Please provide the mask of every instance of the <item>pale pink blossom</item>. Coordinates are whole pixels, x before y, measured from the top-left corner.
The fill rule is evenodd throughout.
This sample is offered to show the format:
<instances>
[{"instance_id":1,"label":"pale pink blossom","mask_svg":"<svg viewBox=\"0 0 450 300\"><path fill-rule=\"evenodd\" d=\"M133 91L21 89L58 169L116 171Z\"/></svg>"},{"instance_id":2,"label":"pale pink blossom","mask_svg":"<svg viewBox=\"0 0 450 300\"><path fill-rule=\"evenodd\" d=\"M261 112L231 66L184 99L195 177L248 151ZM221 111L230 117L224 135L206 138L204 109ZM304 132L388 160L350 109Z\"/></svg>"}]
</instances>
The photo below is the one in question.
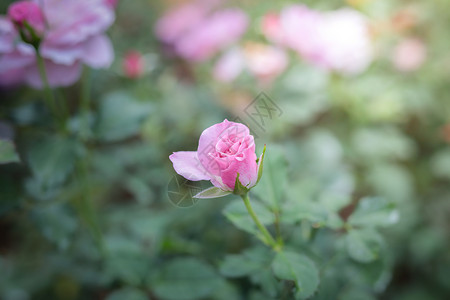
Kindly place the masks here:
<instances>
[{"instance_id":1,"label":"pale pink blossom","mask_svg":"<svg viewBox=\"0 0 450 300\"><path fill-rule=\"evenodd\" d=\"M245 63L244 56L240 48L232 48L223 54L219 59L214 66L213 71L213 77L217 80L224 82L230 82L237 78L245 68Z\"/></svg>"},{"instance_id":2,"label":"pale pink blossom","mask_svg":"<svg viewBox=\"0 0 450 300\"><path fill-rule=\"evenodd\" d=\"M305 6L301 5L295 5L286 8L280 13L279 22L281 27L280 32L277 32L276 37L286 46L296 51L306 60L320 67L338 72L344 74L355 74L363 72L370 64L373 58L373 52L371 39L367 20L363 15L356 11L351 9L342 9L334 11L324 12L312 10Z\"/></svg>"},{"instance_id":3,"label":"pale pink blossom","mask_svg":"<svg viewBox=\"0 0 450 300\"><path fill-rule=\"evenodd\" d=\"M244 49L244 53L247 66L248 70L256 77L264 81L271 80L279 75L286 69L288 62L287 56L285 52L279 48L272 46L260 44L248 44Z\"/></svg>"},{"instance_id":4,"label":"pale pink blossom","mask_svg":"<svg viewBox=\"0 0 450 300\"><path fill-rule=\"evenodd\" d=\"M204 130L200 137L197 151L185 151L175 152L169 157L176 172L187 179L194 181L205 180L210 180L214 186L226 191L234 191L237 175L239 172L239 180L241 184L249 189L257 183L259 166L257 162L254 139L245 125L225 120L222 123L216 124Z\"/></svg>"},{"instance_id":5,"label":"pale pink blossom","mask_svg":"<svg viewBox=\"0 0 450 300\"><path fill-rule=\"evenodd\" d=\"M231 45L239 39L244 33L248 24L248 16L241 10L232 8L219 10L214 9L217 5L217 1L209 1L198 1L187 4L167 13L157 23L155 27L155 31L158 38L163 42L172 47L173 51L179 56L190 61L205 61L223 49Z\"/></svg>"},{"instance_id":6,"label":"pale pink blossom","mask_svg":"<svg viewBox=\"0 0 450 300\"><path fill-rule=\"evenodd\" d=\"M108 68L112 62L114 55L111 43L105 32L113 22L115 18L113 8L104 0L36 0L30 3L36 3L41 8L46 24L39 50L45 62L50 86L66 86L74 83L80 77L83 63L93 68ZM10 20L5 18L0 18L0 85L9 85L9 80L4 80L8 73L23 74L21 81L37 88L42 88L42 82L37 69L35 52L32 46L21 41L14 43L15 39L19 40L17 31Z\"/></svg>"},{"instance_id":7,"label":"pale pink blossom","mask_svg":"<svg viewBox=\"0 0 450 300\"><path fill-rule=\"evenodd\" d=\"M426 59L427 54L427 50L426 46L423 41L417 38L408 38L403 40L395 47L392 58L393 63L396 69L403 72L410 72L414 71L418 69L422 66Z\"/></svg>"},{"instance_id":8,"label":"pale pink blossom","mask_svg":"<svg viewBox=\"0 0 450 300\"><path fill-rule=\"evenodd\" d=\"M231 49L222 55L216 63L213 70L213 75L215 79L225 82L230 82L235 79L245 70L262 82L270 81L277 77L286 69L288 61L286 53L278 47L256 43L248 43L242 48L235 48Z\"/></svg>"}]
</instances>

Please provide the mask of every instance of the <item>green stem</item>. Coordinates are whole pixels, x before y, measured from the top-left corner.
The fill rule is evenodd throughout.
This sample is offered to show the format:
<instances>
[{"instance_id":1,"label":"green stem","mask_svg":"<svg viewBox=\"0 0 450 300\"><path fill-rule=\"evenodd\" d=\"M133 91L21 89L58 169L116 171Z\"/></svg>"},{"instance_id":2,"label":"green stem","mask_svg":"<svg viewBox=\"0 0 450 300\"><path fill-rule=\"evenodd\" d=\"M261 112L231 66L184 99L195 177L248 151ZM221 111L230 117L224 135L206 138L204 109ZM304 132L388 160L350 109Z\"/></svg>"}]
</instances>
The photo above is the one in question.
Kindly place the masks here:
<instances>
[{"instance_id":1,"label":"green stem","mask_svg":"<svg viewBox=\"0 0 450 300\"><path fill-rule=\"evenodd\" d=\"M90 89L89 70L85 68L82 79L81 102L80 109L81 107L82 117L81 134L83 139L85 139L89 138L90 134L89 118L90 104L90 100L89 93Z\"/></svg>"},{"instance_id":2,"label":"green stem","mask_svg":"<svg viewBox=\"0 0 450 300\"><path fill-rule=\"evenodd\" d=\"M276 236L277 242L279 245L283 245L283 240L282 240L280 224L279 212L278 210L274 212L275 218L275 224Z\"/></svg>"},{"instance_id":3,"label":"green stem","mask_svg":"<svg viewBox=\"0 0 450 300\"><path fill-rule=\"evenodd\" d=\"M38 49L36 49L36 52L37 62L40 74L43 84L46 95L46 96L45 100L47 105L55 117L58 116L56 109L55 103L55 98L50 88L46 71L44 61Z\"/></svg>"},{"instance_id":4,"label":"green stem","mask_svg":"<svg viewBox=\"0 0 450 300\"><path fill-rule=\"evenodd\" d=\"M247 194L241 195L242 198L247 209L247 210L258 228L264 237L265 239L266 244L270 245L274 250L278 251L280 248L280 244L277 243L269 232L266 228L260 221L256 215L250 203L249 197L247 192Z\"/></svg>"}]
</instances>

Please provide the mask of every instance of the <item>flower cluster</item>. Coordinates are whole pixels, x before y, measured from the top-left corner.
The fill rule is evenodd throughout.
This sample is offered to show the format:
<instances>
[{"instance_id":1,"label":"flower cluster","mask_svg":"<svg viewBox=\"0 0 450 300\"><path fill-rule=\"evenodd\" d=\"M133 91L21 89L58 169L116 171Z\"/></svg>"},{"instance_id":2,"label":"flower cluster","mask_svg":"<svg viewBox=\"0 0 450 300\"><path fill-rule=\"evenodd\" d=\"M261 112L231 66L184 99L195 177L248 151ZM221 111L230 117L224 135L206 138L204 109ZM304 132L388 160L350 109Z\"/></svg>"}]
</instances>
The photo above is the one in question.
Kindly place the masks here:
<instances>
[{"instance_id":1,"label":"flower cluster","mask_svg":"<svg viewBox=\"0 0 450 300\"><path fill-rule=\"evenodd\" d=\"M43 58L50 86L64 86L71 85L79 79L83 64L96 68L105 68L110 66L114 57L112 45L105 32L114 21L115 17L114 9L115 1L101 0L26 0L13 3L9 8L7 16L0 16L0 85L11 85L24 83L40 89L43 85L39 72L36 57L37 50Z\"/></svg>"}]
</instances>

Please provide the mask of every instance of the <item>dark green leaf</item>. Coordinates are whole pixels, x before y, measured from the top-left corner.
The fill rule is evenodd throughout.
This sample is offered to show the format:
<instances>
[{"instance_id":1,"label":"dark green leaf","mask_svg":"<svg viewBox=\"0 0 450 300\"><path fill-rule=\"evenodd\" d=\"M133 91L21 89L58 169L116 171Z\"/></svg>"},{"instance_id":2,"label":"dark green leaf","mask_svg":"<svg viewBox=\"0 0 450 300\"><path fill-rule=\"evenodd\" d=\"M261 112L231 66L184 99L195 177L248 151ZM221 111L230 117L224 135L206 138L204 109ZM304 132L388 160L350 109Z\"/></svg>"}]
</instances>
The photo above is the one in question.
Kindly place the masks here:
<instances>
[{"instance_id":1,"label":"dark green leaf","mask_svg":"<svg viewBox=\"0 0 450 300\"><path fill-rule=\"evenodd\" d=\"M367 263L373 261L378 258L381 248L381 238L375 231L371 230L351 230L346 237L346 245L349 256L355 260L360 262Z\"/></svg>"},{"instance_id":2,"label":"dark green leaf","mask_svg":"<svg viewBox=\"0 0 450 300\"><path fill-rule=\"evenodd\" d=\"M353 226L362 226L375 227L379 226L382 227L391 225L397 222L399 217L398 212L395 208L395 205L391 202L389 202L382 198L377 198L375 197L371 198L363 198L358 204L357 208L348 219L349 224Z\"/></svg>"},{"instance_id":3,"label":"dark green leaf","mask_svg":"<svg viewBox=\"0 0 450 300\"><path fill-rule=\"evenodd\" d=\"M138 289L130 287L126 287L128 288L123 288L112 293L105 299L108 300L125 300L123 299L130 300L147 300L149 299L145 292L142 291Z\"/></svg>"},{"instance_id":4,"label":"dark green leaf","mask_svg":"<svg viewBox=\"0 0 450 300\"><path fill-rule=\"evenodd\" d=\"M28 155L28 161L31 169L35 177L44 185L50 185L62 183L72 171L74 166L77 155L81 152L82 146L74 139L67 137L57 136L43 138L33 144L29 150Z\"/></svg>"},{"instance_id":5,"label":"dark green leaf","mask_svg":"<svg viewBox=\"0 0 450 300\"><path fill-rule=\"evenodd\" d=\"M280 251L276 256L272 264L273 271L278 278L288 280L294 281L297 287L296 299L297 298L303 299L311 296L317 289L319 282L319 274L314 262L307 257L303 255L294 252Z\"/></svg>"},{"instance_id":6,"label":"dark green leaf","mask_svg":"<svg viewBox=\"0 0 450 300\"><path fill-rule=\"evenodd\" d=\"M158 297L169 300L194 300L201 299L208 296L221 286L222 280L214 271L211 266L195 258L179 258L171 261L164 265L152 282L150 286Z\"/></svg>"},{"instance_id":7,"label":"dark green leaf","mask_svg":"<svg viewBox=\"0 0 450 300\"><path fill-rule=\"evenodd\" d=\"M107 141L117 141L128 137L138 133L142 122L148 115L151 110L151 106L149 103L141 102L124 92L116 92L105 97L100 103L99 122L97 128L97 133L100 139Z\"/></svg>"}]
</instances>

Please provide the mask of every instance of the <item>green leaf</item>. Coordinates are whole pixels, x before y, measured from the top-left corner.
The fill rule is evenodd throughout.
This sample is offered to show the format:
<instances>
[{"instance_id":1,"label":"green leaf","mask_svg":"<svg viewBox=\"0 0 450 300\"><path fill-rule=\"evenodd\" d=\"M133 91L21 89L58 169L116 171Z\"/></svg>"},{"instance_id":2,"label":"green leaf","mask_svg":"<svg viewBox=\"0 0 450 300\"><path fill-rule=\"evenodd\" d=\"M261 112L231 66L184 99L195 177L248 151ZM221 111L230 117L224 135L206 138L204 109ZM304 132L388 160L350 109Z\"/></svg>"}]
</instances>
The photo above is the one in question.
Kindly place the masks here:
<instances>
[{"instance_id":1,"label":"green leaf","mask_svg":"<svg viewBox=\"0 0 450 300\"><path fill-rule=\"evenodd\" d=\"M252 190L258 197L272 209L278 210L280 205L281 200L284 195L285 186L287 182L287 163L283 152L281 148L271 146L265 158L265 149L263 153L264 159L264 175L260 178L260 182Z\"/></svg>"},{"instance_id":2,"label":"green leaf","mask_svg":"<svg viewBox=\"0 0 450 300\"><path fill-rule=\"evenodd\" d=\"M285 251L278 252L272 264L273 271L278 278L288 280L293 280L297 287L296 298L303 299L311 296L317 289L319 282L319 274L314 262L305 256L297 253Z\"/></svg>"},{"instance_id":3,"label":"green leaf","mask_svg":"<svg viewBox=\"0 0 450 300\"><path fill-rule=\"evenodd\" d=\"M178 258L172 260L162 267L150 284L150 286L158 298L170 300L195 300L204 298L212 294L216 289L220 287L223 281L215 272L211 266L195 258Z\"/></svg>"},{"instance_id":4,"label":"green leaf","mask_svg":"<svg viewBox=\"0 0 450 300\"><path fill-rule=\"evenodd\" d=\"M151 111L151 104L147 102L142 102L134 98L126 92L116 92L107 96L100 102L99 113L99 120L96 131L100 139L106 141L117 141L129 137L138 133L142 123Z\"/></svg>"},{"instance_id":5,"label":"green leaf","mask_svg":"<svg viewBox=\"0 0 450 300\"><path fill-rule=\"evenodd\" d=\"M380 236L373 230L351 230L345 238L347 251L350 257L359 262L366 263L376 260L379 256L381 248L382 241Z\"/></svg>"},{"instance_id":6,"label":"green leaf","mask_svg":"<svg viewBox=\"0 0 450 300\"><path fill-rule=\"evenodd\" d=\"M51 186L52 185L62 183L73 170L76 158L82 150L82 146L74 139L68 137L58 136L51 136L42 138L29 147L29 151L27 155L29 165L34 175L42 184Z\"/></svg>"},{"instance_id":7,"label":"green leaf","mask_svg":"<svg viewBox=\"0 0 450 300\"><path fill-rule=\"evenodd\" d=\"M259 236L260 233L242 201L232 201L224 208L223 213L235 226L241 229L250 233L255 234ZM256 214L260 220L264 225L271 225L274 221L274 216L265 206L260 203L256 201L251 201L251 204Z\"/></svg>"},{"instance_id":8,"label":"green leaf","mask_svg":"<svg viewBox=\"0 0 450 300\"><path fill-rule=\"evenodd\" d=\"M362 199L358 204L357 208L348 219L348 223L353 226L378 227L383 227L388 226L394 224L398 221L399 217L398 212L395 208L395 204L386 200L383 198L378 198L374 197L372 198L368 197Z\"/></svg>"},{"instance_id":9,"label":"green leaf","mask_svg":"<svg viewBox=\"0 0 450 300\"><path fill-rule=\"evenodd\" d=\"M253 273L261 268L260 264L251 260L244 255L227 255L224 260L220 266L220 273L227 277L239 277L246 276Z\"/></svg>"},{"instance_id":10,"label":"green leaf","mask_svg":"<svg viewBox=\"0 0 450 300\"><path fill-rule=\"evenodd\" d=\"M339 228L343 226L343 222L337 213L327 210L324 206L314 202L303 201L299 201L295 202L291 200L283 205L281 209L282 213L280 218L281 222L288 224L293 224L306 220L321 226L326 226L335 229Z\"/></svg>"},{"instance_id":11,"label":"green leaf","mask_svg":"<svg viewBox=\"0 0 450 300\"><path fill-rule=\"evenodd\" d=\"M198 193L193 197L195 198L204 199L213 198L217 198L226 196L232 193L229 191L225 191L217 187L211 187Z\"/></svg>"},{"instance_id":12,"label":"green leaf","mask_svg":"<svg viewBox=\"0 0 450 300\"><path fill-rule=\"evenodd\" d=\"M147 300L149 299L147 295L142 291L138 289L130 287L126 287L116 291L107 296L106 300L121 300L125 299L130 300Z\"/></svg>"},{"instance_id":13,"label":"green leaf","mask_svg":"<svg viewBox=\"0 0 450 300\"><path fill-rule=\"evenodd\" d=\"M0 164L3 164L15 162L20 162L19 156L17 154L15 150L14 144L10 141L8 140L1 140L0 138Z\"/></svg>"},{"instance_id":14,"label":"green leaf","mask_svg":"<svg viewBox=\"0 0 450 300\"><path fill-rule=\"evenodd\" d=\"M240 277L245 276L256 273L259 273L269 265L273 258L272 252L265 247L254 247L256 248L249 249L240 254L232 255L227 255L223 261L220 266L220 273L227 277Z\"/></svg>"}]
</instances>

